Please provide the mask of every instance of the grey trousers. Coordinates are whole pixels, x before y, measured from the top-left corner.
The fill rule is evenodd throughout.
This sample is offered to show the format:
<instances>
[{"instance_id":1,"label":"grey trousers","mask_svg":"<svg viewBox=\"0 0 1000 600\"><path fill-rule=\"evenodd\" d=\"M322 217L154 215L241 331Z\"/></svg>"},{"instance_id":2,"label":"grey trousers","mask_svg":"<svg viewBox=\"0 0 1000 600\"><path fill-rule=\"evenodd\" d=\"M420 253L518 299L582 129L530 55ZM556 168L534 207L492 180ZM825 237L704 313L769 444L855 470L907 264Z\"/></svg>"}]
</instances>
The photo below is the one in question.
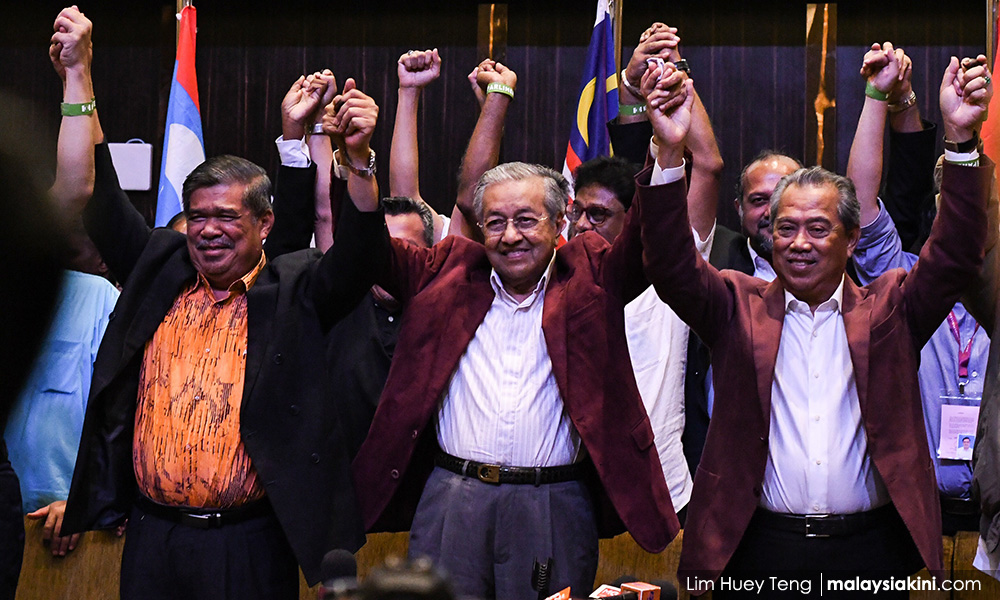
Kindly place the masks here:
<instances>
[{"instance_id":1,"label":"grey trousers","mask_svg":"<svg viewBox=\"0 0 1000 600\"><path fill-rule=\"evenodd\" d=\"M574 597L587 597L592 590L597 568L598 534L590 494L583 482L575 481L541 485L489 484L436 467L427 482L412 523L409 550L410 557L429 556L452 582L457 594L485 599L512 600L530 600L538 597L531 585L533 560L554 559L550 580L550 594L570 586Z\"/></svg>"}]
</instances>

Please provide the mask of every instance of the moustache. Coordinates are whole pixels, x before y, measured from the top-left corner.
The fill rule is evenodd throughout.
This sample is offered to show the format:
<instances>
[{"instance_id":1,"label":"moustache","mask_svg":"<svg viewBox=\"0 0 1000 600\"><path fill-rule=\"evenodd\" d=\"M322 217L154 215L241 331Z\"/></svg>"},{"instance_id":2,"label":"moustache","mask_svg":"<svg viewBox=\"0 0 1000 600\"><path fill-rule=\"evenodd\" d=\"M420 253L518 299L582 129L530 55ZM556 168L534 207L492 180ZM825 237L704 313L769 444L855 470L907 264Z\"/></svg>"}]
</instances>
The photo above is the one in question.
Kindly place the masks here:
<instances>
[{"instance_id":1,"label":"moustache","mask_svg":"<svg viewBox=\"0 0 1000 600\"><path fill-rule=\"evenodd\" d=\"M201 241L196 244L196 249L201 250L226 249L230 249L234 247L233 243L228 241L212 240L214 241Z\"/></svg>"}]
</instances>

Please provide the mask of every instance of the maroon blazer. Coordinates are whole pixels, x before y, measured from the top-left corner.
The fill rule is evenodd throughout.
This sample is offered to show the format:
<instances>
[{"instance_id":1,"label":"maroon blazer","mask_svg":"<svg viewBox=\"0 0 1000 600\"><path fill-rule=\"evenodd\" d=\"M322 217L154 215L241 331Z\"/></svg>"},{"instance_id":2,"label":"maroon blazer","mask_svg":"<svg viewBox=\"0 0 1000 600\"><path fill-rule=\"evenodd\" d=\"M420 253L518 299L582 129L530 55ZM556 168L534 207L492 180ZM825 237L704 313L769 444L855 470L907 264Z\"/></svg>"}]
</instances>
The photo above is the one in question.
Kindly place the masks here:
<instances>
[{"instance_id":1,"label":"maroon blazer","mask_svg":"<svg viewBox=\"0 0 1000 600\"><path fill-rule=\"evenodd\" d=\"M653 441L653 433L634 382L625 335L623 306L649 286L643 274L637 214L629 213L624 230L612 246L592 232L578 236L556 251L553 275L545 292L542 327L554 373L564 404L593 466L591 480L601 535L620 533L623 523L639 544L650 552L661 552L680 530ZM393 240L386 273L380 278L382 286L407 305L388 379L366 440L352 466L366 527L370 530L407 530L437 448L435 426L436 414L451 376L495 297L489 281L491 267L482 245L453 235L427 250Z\"/></svg>"},{"instance_id":2,"label":"maroon blazer","mask_svg":"<svg viewBox=\"0 0 1000 600\"><path fill-rule=\"evenodd\" d=\"M772 381L784 313L784 291L779 280L768 283L736 271L718 271L699 257L687 228L686 205L669 186L639 185L638 198L646 220L673 222L676 236L654 238L657 232L643 230L646 272L659 294L712 350L715 388L715 406L690 501L678 577L716 578L726 565L740 541L759 502L768 449ZM943 569L939 499L924 429L917 378L918 352L947 314L981 264L986 222L985 207L992 166L973 168L945 164L943 198L932 233L915 266L908 273L900 269L891 270L863 289L846 280L842 310L869 453L927 566L933 571Z\"/></svg>"}]
</instances>

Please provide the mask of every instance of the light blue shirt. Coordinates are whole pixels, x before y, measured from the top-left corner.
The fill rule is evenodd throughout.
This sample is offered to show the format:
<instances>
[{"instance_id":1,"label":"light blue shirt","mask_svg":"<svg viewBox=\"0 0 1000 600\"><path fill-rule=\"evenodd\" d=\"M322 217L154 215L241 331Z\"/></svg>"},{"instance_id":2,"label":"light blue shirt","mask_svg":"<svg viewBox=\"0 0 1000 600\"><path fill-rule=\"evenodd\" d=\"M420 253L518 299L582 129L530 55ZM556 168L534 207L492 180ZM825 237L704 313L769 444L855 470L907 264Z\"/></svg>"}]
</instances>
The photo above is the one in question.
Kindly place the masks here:
<instances>
[{"instance_id":1,"label":"light blue shirt","mask_svg":"<svg viewBox=\"0 0 1000 600\"><path fill-rule=\"evenodd\" d=\"M977 332L976 322L960 302L953 309L961 339L961 349L965 348L975 331L966 378L959 378L959 346L946 320L941 323L921 352L918 374L927 438L940 491L946 496L969 498L972 479L971 461L941 459L937 457L941 424L941 408L944 404L980 406L989 349L989 336L980 326ZM910 269L917 262L917 256L902 250L900 239L891 218L881 205L880 213L872 223L861 228L861 235L854 257L857 274L862 284L867 284L883 273L894 268Z\"/></svg>"},{"instance_id":2,"label":"light blue shirt","mask_svg":"<svg viewBox=\"0 0 1000 600\"><path fill-rule=\"evenodd\" d=\"M67 498L81 436L83 422L93 371L93 364L111 312L119 296L119 291L104 278L67 270L51 329L28 381L10 415L4 435L12 465L20 480L24 511L29 512L58 500Z\"/></svg>"}]
</instances>

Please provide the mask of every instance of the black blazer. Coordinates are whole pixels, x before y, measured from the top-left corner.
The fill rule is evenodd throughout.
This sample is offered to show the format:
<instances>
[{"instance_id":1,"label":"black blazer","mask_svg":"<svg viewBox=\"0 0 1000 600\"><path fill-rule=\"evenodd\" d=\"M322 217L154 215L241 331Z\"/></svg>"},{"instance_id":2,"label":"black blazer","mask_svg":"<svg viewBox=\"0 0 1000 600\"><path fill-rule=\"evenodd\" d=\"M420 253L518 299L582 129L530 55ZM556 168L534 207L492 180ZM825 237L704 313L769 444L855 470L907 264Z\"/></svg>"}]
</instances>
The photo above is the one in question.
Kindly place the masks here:
<instances>
[{"instance_id":1,"label":"black blazer","mask_svg":"<svg viewBox=\"0 0 1000 600\"><path fill-rule=\"evenodd\" d=\"M350 206L343 216L342 234L374 242L368 244L339 244L324 256L312 249L271 258L248 293L248 349L240 428L243 443L309 584L319 581L322 556L333 547L357 550L365 540L349 470L350 463L336 398L328 391L323 327L350 311L371 284L373 244L388 241L381 212L359 213ZM181 291L195 276L184 236L166 228L150 230L119 187L106 144L98 145L96 190L83 215L89 234L124 286L98 353L80 447L63 527L65 533L116 526L127 516L138 492L132 466L132 444L139 371L144 348Z\"/></svg>"}]
</instances>

